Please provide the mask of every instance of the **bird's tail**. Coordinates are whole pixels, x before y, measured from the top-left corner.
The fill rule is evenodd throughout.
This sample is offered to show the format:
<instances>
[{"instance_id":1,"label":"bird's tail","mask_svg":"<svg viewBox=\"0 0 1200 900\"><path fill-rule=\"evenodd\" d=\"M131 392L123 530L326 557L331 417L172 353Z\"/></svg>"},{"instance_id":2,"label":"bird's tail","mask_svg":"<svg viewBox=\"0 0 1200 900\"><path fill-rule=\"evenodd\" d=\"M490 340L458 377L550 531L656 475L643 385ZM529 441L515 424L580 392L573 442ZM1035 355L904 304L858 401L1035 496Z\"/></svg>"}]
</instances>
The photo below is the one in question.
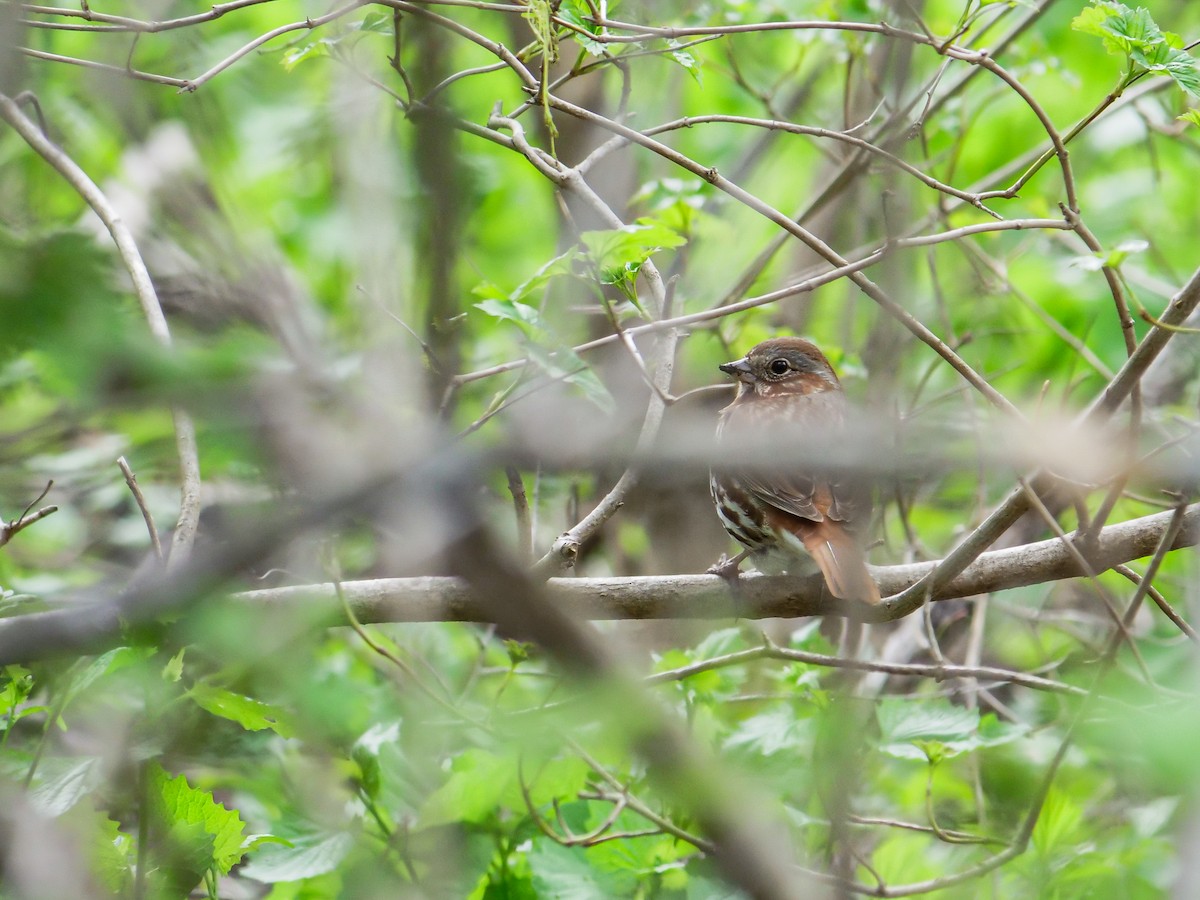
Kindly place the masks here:
<instances>
[{"instance_id":1,"label":"bird's tail","mask_svg":"<svg viewBox=\"0 0 1200 900\"><path fill-rule=\"evenodd\" d=\"M867 569L863 552L852 536L838 523L826 519L804 530L800 536L806 548L816 562L822 573L831 594L840 599L875 605L882 601L878 588Z\"/></svg>"}]
</instances>

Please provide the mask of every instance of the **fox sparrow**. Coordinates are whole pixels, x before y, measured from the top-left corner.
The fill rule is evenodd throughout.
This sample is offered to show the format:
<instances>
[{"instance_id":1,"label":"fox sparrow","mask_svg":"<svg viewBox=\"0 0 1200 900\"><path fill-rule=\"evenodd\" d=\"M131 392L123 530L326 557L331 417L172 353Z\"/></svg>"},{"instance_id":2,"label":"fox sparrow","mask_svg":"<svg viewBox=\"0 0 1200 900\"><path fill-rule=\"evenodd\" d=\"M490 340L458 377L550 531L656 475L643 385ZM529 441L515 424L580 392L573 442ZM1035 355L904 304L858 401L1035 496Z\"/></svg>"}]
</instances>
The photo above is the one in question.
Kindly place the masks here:
<instances>
[{"instance_id":1,"label":"fox sparrow","mask_svg":"<svg viewBox=\"0 0 1200 900\"><path fill-rule=\"evenodd\" d=\"M783 556L786 566L807 554L817 563L831 594L841 599L877 604L881 596L865 565L864 553L853 534L854 524L869 515L869 489L831 471L824 471L818 462L787 458L786 450L780 454L785 466L772 470L737 464L739 446L769 447L794 437L836 437L844 426L846 401L841 385L828 360L813 343L797 338L777 338L756 345L745 358L719 366L722 371L738 379L738 392L733 402L721 411L716 437L723 461L710 475L710 487L719 517L727 531L748 549L732 565L750 552L763 562ZM730 571L726 563L713 571Z\"/></svg>"}]
</instances>

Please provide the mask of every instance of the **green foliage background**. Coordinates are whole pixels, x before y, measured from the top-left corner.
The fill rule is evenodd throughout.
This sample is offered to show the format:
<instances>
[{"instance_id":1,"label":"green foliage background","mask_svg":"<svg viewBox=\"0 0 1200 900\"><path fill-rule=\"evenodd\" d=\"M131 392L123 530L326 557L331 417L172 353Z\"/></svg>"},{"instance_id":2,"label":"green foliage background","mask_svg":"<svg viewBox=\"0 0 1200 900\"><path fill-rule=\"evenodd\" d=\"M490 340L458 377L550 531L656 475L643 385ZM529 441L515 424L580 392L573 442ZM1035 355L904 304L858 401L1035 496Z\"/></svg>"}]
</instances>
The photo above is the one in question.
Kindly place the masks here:
<instances>
[{"instance_id":1,"label":"green foliage background","mask_svg":"<svg viewBox=\"0 0 1200 900\"><path fill-rule=\"evenodd\" d=\"M127 456L161 526L179 510L171 404L196 416L207 506L237 520L286 511L334 462L273 441L261 391L273 377L315 382L316 412L290 435L341 446L347 469L407 449L370 446L369 402L415 428L438 419L455 444L479 451L574 430L617 454L634 444L649 392L620 350L574 354L566 349L646 319L645 261L672 275L677 314L779 289L816 262L792 242L754 268L780 228L657 154L625 148L596 180L630 228L611 228L571 209L526 159L492 139L439 126L434 105L477 127L530 101L520 121L530 142L572 164L600 140L556 112L552 139L537 101L490 52L414 13L370 4L263 44L191 91L127 76L124 68L192 80L269 30L330 10L278 1L246 5L188 27L142 35L25 27L18 19L76 23L4 2L0 92L33 91L52 139L112 195L139 188L143 245L242 305L215 323L192 311L171 320L178 343L167 351L151 340L117 258L78 195L10 129L0 130L0 503L12 518L53 478L56 511L0 550L4 611L15 616L120 592L149 551L144 523L113 460ZM257 609L225 593L258 585L267 570L289 582L421 574L446 568L437 550L411 549L440 526L422 523L338 522L232 579L194 607L98 656L45 658L4 669L0 727L7 823L64 850L52 866L84 896L221 896L234 883L275 898L380 896L708 898L739 895L714 861L687 784L670 789L636 751L650 726L604 686L573 680L538 651L487 628L452 623L338 628L296 609ZM845 890L954 897L1165 897L1185 869L1197 776L1194 647L1165 616L1143 611L1110 670L1101 663L1110 628L1096 589L1082 580L1016 589L992 598L981 646L984 663L1052 678L1062 691L971 679L895 678L878 687L827 664L840 651L835 630L801 622L773 633L781 646L822 662L766 656L756 623L693 624L648 635L620 625L600 629L641 674L667 673L646 689L708 755L712 773L780 844L800 891ZM800 0L774 3L610 4L613 18L679 28L793 20L890 24L939 36L989 48L1022 14L1045 9L997 58L1063 133L1117 92L1126 96L1069 143L1080 212L1103 250L1093 254L1069 230L1003 230L894 251L869 274L1021 409L1066 415L1084 407L1128 355L1104 268L1121 273L1140 337L1197 265L1196 129L1185 117L1200 85L1183 46L1200 37L1200 6L1159 0L1140 12L1113 3ZM614 43L621 67L604 63L603 47L560 24L552 77L596 65L572 101L643 129L689 116L754 116L861 134L942 72L940 85L977 73L886 149L948 185L1005 188L1046 148L1046 135L1026 101L988 72L876 32L811 28ZM824 347L860 405L943 440L961 466L901 482L880 502L878 564L941 557L1009 491L1021 467L987 453L1003 418L857 289L844 281L691 328L678 345L673 395L718 382L715 366L774 333L803 332ZM848 149L837 142L724 122L668 130L657 138L791 215L823 191ZM589 576L699 570L726 546L699 475L662 509L640 494L609 525L578 566ZM995 220L878 162L810 226L843 254L901 236L981 225ZM531 549L540 557L616 480L618 463L570 466L521 466L536 516ZM429 9L512 49L540 75L544 3L514 13L470 3ZM1055 219L1066 196L1053 159L1011 198L986 201L1004 219ZM1145 413L1144 451L1195 430L1195 378ZM1168 555L1155 585L1186 614L1195 599L1193 555ZM503 470L483 472L486 519L517 548ZM1112 522L1167 508L1162 483L1132 484ZM121 3L103 13L159 21L196 12L184 4ZM448 378L529 356L531 369L464 381L438 410ZM451 72L479 70L407 109L404 70L421 96ZM557 15L594 36L587 3L563 2ZM297 355L286 337L300 319L321 350ZM717 394L675 406L710 424ZM1123 604L1134 588L1111 571L1097 581ZM103 70L21 55L17 48L106 64ZM281 319L261 299L275 290L298 301ZM932 622L949 647L966 625Z\"/></svg>"}]
</instances>

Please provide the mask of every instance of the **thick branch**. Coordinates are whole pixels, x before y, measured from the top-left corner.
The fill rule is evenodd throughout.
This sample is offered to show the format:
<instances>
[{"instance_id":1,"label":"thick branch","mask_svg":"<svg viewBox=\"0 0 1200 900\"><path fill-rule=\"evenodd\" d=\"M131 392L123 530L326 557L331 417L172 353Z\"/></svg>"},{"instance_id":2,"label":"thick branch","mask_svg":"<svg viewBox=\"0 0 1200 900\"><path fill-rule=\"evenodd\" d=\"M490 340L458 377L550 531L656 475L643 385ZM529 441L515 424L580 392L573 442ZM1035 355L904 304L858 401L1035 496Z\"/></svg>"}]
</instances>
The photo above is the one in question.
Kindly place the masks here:
<instances>
[{"instance_id":1,"label":"thick branch","mask_svg":"<svg viewBox=\"0 0 1200 900\"><path fill-rule=\"evenodd\" d=\"M848 610L822 590L822 579L744 575L736 597L722 578L711 575L677 575L634 578L552 578L546 587L558 607L584 619L757 618L847 614L876 621L899 619L911 610L887 601L877 608L856 607ZM462 581L444 576L345 582L341 588L359 619L369 622L488 621L489 604L471 593ZM1082 576L1079 563L1058 538L984 554L933 597L937 601ZM1175 513L1165 512L1110 526L1103 531L1087 560L1098 573L1152 553ZM309 585L248 592L238 595L241 600L266 605L310 604L339 616L340 603L331 585ZM928 562L872 569L884 596L902 592L933 570L939 562ZM1200 503L1188 508L1171 549L1187 547L1200 541Z\"/></svg>"}]
</instances>

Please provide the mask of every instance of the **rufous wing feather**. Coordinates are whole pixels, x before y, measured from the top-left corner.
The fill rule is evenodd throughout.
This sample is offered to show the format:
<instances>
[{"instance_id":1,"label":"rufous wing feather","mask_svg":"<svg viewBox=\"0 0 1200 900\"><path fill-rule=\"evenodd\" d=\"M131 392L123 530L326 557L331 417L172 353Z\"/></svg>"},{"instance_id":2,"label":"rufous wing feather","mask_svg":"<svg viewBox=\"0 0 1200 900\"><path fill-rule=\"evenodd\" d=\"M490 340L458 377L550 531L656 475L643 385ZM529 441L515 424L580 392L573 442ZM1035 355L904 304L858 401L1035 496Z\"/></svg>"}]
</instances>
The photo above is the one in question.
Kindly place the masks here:
<instances>
[{"instance_id":1,"label":"rufous wing feather","mask_svg":"<svg viewBox=\"0 0 1200 900\"><path fill-rule=\"evenodd\" d=\"M804 527L797 529L797 534L821 571L831 594L840 599L862 602L874 606L882 600L877 586L867 570L863 553L855 540L841 524L827 518L819 522L805 522Z\"/></svg>"}]
</instances>

